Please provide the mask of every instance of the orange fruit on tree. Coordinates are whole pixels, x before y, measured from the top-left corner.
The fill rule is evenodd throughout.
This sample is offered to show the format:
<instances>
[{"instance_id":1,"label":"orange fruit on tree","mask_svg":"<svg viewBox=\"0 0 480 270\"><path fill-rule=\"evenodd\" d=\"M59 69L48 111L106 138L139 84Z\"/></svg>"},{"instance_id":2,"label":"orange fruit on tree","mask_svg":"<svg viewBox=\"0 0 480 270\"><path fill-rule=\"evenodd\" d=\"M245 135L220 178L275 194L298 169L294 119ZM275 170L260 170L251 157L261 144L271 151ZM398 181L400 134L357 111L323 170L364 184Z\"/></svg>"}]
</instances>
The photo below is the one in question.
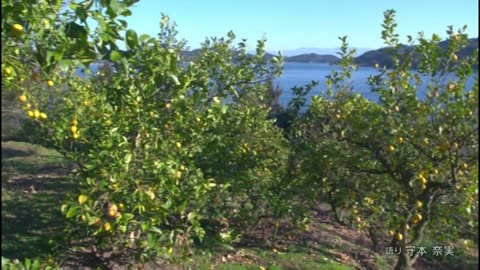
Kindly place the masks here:
<instances>
[{"instance_id":1,"label":"orange fruit on tree","mask_svg":"<svg viewBox=\"0 0 480 270\"><path fill-rule=\"evenodd\" d=\"M27 99L26 95L23 94L18 97L21 102L26 102L27 100Z\"/></svg>"},{"instance_id":2,"label":"orange fruit on tree","mask_svg":"<svg viewBox=\"0 0 480 270\"><path fill-rule=\"evenodd\" d=\"M13 36L18 38L18 36L19 38L22 34L23 36L24 30L23 26L17 23L11 26L11 32Z\"/></svg>"}]
</instances>

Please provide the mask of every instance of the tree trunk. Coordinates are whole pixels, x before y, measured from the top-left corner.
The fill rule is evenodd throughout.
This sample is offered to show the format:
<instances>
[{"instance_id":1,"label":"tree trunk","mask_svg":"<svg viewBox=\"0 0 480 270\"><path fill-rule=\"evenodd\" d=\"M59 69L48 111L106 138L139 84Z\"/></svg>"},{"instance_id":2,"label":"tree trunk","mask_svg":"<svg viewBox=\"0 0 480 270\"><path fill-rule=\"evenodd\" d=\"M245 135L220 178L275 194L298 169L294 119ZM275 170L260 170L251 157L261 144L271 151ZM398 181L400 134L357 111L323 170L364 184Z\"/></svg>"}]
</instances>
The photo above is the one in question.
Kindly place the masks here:
<instances>
[{"instance_id":1,"label":"tree trunk","mask_svg":"<svg viewBox=\"0 0 480 270\"><path fill-rule=\"evenodd\" d=\"M376 230L380 228L375 228L369 227L367 230L368 235L370 239L372 242L372 250L375 252L379 252L379 245L376 233L378 231Z\"/></svg>"},{"instance_id":2,"label":"tree trunk","mask_svg":"<svg viewBox=\"0 0 480 270\"><path fill-rule=\"evenodd\" d=\"M403 246L402 249L402 250L399 256L398 255L398 260L395 266L394 270L414 270L412 267L413 263L411 260L411 259L407 252L406 253Z\"/></svg>"}]
</instances>

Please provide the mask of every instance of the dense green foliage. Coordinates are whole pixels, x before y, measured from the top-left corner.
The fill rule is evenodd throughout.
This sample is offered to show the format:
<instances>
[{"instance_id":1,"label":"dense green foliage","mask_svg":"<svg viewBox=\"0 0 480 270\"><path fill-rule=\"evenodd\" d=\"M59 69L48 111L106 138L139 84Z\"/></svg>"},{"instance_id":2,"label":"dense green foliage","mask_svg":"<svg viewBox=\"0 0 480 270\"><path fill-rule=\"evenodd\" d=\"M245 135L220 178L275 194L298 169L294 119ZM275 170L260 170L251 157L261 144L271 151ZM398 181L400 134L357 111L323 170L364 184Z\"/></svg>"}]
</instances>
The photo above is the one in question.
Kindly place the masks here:
<instances>
[{"instance_id":1,"label":"dense green foliage","mask_svg":"<svg viewBox=\"0 0 480 270\"><path fill-rule=\"evenodd\" d=\"M78 187L60 207L70 223L66 230L71 244L119 254L141 262L187 254L192 245L205 241L230 244L242 238L262 217L289 218L307 229L309 208L321 202L328 202L344 223L351 222L361 230L367 230L375 244L377 237L391 233L392 245L404 247L421 243L424 235L446 237L438 240L477 239L478 177L478 76L473 89L465 89L466 80L472 76L478 53L459 60L457 54L468 43L466 34L449 29L450 42L447 49L441 50L438 35L429 40L421 36L413 54L398 53L401 47L395 30L394 11L386 11L382 37L392 50L393 69L379 68L380 75L370 77L371 89L380 96L380 103L373 103L350 91L348 81L354 71L353 60L354 51L348 49L346 37L342 38L341 61L342 70L327 76L327 95L313 98L310 107L304 112L307 94L318 82L292 89L295 96L287 109L276 107L279 92L272 86L272 79L282 74L282 56L266 57L265 40L258 41L256 56L248 55L244 39L235 46L235 35L230 32L226 38L206 39L196 57L187 62L184 56L184 42L176 39L175 25L164 14L158 36L138 35L121 17L131 15L129 7L137 1L89 1L64 5L59 1L22 1L2 0L2 93L15 93L26 115L25 128L33 141L55 149L79 166L72 176ZM421 78L411 72L414 54L422 57L417 60L420 73L432 76L426 99L419 99L417 91ZM77 76L75 69L101 59L107 63L98 73L82 78ZM409 269L419 255L399 255L397 269ZM89 29L87 19L97 20L97 29ZM456 80L445 81L446 76L453 71ZM126 50L117 47L118 40L125 41Z\"/></svg>"}]
</instances>

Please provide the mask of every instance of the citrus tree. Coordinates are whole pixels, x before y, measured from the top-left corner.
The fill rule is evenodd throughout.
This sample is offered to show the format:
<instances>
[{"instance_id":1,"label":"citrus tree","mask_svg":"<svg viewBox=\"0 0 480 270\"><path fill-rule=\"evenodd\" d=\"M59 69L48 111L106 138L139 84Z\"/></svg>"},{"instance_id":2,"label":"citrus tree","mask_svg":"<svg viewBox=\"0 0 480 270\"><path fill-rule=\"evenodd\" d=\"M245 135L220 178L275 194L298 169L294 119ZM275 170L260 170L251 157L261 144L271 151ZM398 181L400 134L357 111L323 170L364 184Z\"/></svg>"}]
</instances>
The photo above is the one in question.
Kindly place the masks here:
<instances>
[{"instance_id":1,"label":"citrus tree","mask_svg":"<svg viewBox=\"0 0 480 270\"><path fill-rule=\"evenodd\" d=\"M288 153L287 145L281 133L268 118L268 108L263 101L268 93L268 81L281 73L282 57L265 60L265 39L258 42L256 55L248 55L245 40L234 46L235 34L229 33L227 38L206 40L198 57L191 62L183 61L184 42L176 39L175 25L171 24L167 16L163 16L158 37L136 34L122 18L131 14L129 7L137 1L87 1L65 5L60 1L22 1L11 1L2 1L2 58L6 59L3 72L9 75L1 82L18 95L18 103L24 111L31 140L56 149L78 166L73 175L78 187L61 206L63 213L71 222L66 231L70 237L69 245L91 247L98 254L109 251L145 261L161 255L171 257L178 251L186 252L193 241L201 241L206 237L217 242L231 242L236 240L262 216L287 214L291 206L287 197L274 191L281 189ZM89 64L103 62L105 67L93 74ZM98 22L95 30L89 27L90 19ZM78 76L79 67L86 71L86 76ZM125 49L118 45L123 40Z\"/></svg>"},{"instance_id":2,"label":"citrus tree","mask_svg":"<svg viewBox=\"0 0 480 270\"><path fill-rule=\"evenodd\" d=\"M467 44L467 37L462 30L455 32L448 28L449 44L447 51L439 48L440 39L436 34L430 39L419 36L417 45L414 50L399 53L400 44L395 29L394 10L385 11L382 37L391 49L394 66L389 68L377 66L378 74L370 76L369 82L371 89L379 98L378 103L368 100L349 90L348 79L352 70L351 53L345 50L346 44L344 40L342 56L343 72L330 75L326 80L330 90L337 90L335 94L314 97L307 113L296 124L299 134L296 139L300 147L296 150L302 165L301 169L309 188L317 189L319 199L328 201L341 219L369 232L374 244L378 244L385 235L392 237L389 246L401 249L395 269L410 269L421 254L417 252L425 236L443 246L460 238L476 242L478 222L477 208L478 148L478 75L472 87L466 83L474 74L473 68L477 63L477 53L462 60L458 59L457 52ZM428 86L424 94L420 89L423 75L427 75ZM413 60L419 61L419 69L413 72L411 68ZM324 170L317 170L320 165ZM410 37L409 42L414 43Z\"/></svg>"}]
</instances>

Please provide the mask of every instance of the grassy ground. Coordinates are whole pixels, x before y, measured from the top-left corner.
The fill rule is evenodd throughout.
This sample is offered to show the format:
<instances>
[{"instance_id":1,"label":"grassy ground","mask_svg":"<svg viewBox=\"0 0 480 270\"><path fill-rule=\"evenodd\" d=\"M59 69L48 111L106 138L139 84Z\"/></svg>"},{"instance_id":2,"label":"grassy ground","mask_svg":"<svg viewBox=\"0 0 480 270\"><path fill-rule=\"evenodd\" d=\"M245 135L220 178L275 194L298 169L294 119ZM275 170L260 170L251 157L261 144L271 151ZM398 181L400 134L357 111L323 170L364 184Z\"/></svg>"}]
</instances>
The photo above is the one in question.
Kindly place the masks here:
<instances>
[{"instance_id":1,"label":"grassy ground","mask_svg":"<svg viewBox=\"0 0 480 270\"><path fill-rule=\"evenodd\" d=\"M194 250L192 256L177 262L158 261L159 265L147 265L142 269L168 269L172 270L189 269L230 269L235 270L268 269L274 270L313 269L341 270L354 269L391 269L395 258L386 256L382 253L374 253L370 251L371 244L366 235L351 228L336 223L332 218L328 206L319 205L309 231L301 233L285 234L285 239L272 243L262 243L259 239L272 233L273 224L267 221L259 226L252 236L253 244L236 246L233 250L200 248ZM67 175L71 169L57 152L32 144L8 141L2 143L2 256L11 259L32 258L51 254L53 246L49 244L50 240L62 241L65 220L60 213L60 206L66 193L76 187L69 181ZM459 252L458 256L442 263L436 258L426 258L418 262L416 269L478 269L478 255L472 256ZM61 269L96 269L82 266L86 263L79 258L76 261L68 263ZM288 231L288 223L281 223L280 230ZM127 269L122 266L116 266L112 269Z\"/></svg>"},{"instance_id":2,"label":"grassy ground","mask_svg":"<svg viewBox=\"0 0 480 270\"><path fill-rule=\"evenodd\" d=\"M72 188L66 177L67 170L61 156L57 153L35 145L21 142L2 142L2 256L9 258L20 258L41 256L50 253L52 246L48 244L50 240L60 239L62 237L63 223L64 219L60 212L60 205L64 195L64 191Z\"/></svg>"}]
</instances>

